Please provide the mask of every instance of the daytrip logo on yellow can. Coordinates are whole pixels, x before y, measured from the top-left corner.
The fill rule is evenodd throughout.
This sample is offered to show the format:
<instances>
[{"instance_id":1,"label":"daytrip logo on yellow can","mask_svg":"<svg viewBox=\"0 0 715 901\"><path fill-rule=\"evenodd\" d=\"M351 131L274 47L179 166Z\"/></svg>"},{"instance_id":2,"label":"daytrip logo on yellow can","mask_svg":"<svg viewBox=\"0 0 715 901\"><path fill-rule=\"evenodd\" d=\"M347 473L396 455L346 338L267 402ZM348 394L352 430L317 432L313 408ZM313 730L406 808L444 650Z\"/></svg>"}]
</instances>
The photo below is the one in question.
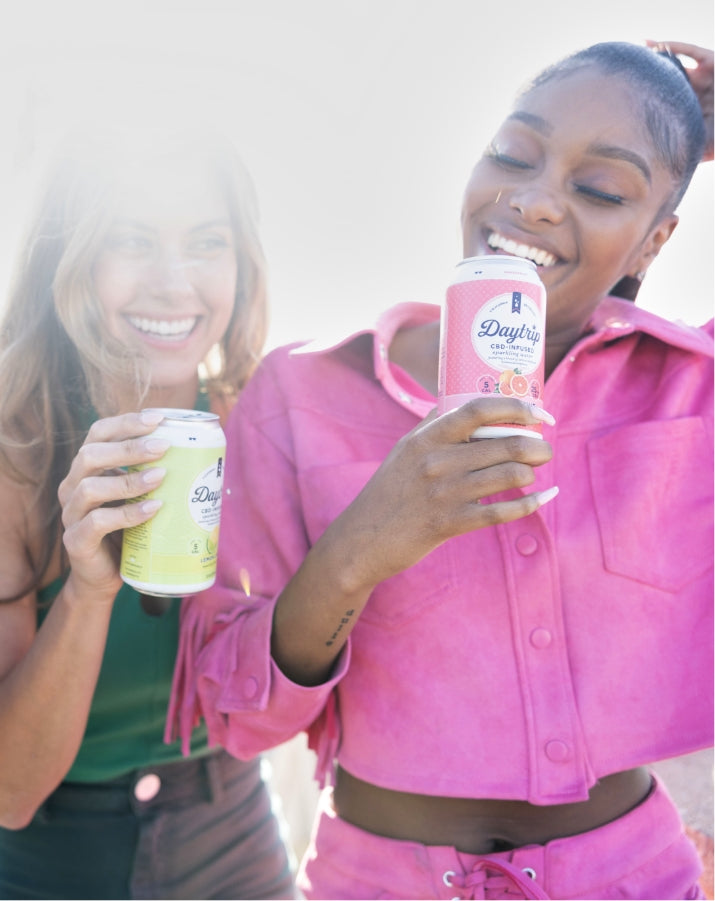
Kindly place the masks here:
<instances>
[{"instance_id":1,"label":"daytrip logo on yellow can","mask_svg":"<svg viewBox=\"0 0 715 901\"><path fill-rule=\"evenodd\" d=\"M159 497L165 503L150 521L124 530L120 570L123 580L144 593L164 596L178 596L193 593L209 587L215 579L219 532L225 450L224 434L217 423L207 434L199 434L202 440L198 441L193 428L186 434L160 435L177 441L162 458L160 465L166 468L166 475L161 485L154 491L135 499L140 501L148 497ZM156 465L148 464L129 468L134 471ZM209 442L215 446L197 446ZM163 422L155 434L165 427Z\"/></svg>"}]
</instances>

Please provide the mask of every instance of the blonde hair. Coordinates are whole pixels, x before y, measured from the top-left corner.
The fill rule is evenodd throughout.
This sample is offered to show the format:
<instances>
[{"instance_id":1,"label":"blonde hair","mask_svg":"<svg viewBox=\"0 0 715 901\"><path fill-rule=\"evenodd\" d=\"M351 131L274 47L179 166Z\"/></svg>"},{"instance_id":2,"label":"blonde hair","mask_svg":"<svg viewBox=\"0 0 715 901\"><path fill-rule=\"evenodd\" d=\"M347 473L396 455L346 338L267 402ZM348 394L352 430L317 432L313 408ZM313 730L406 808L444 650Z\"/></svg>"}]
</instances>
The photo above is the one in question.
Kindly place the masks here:
<instances>
[{"instance_id":1,"label":"blonde hair","mask_svg":"<svg viewBox=\"0 0 715 901\"><path fill-rule=\"evenodd\" d=\"M258 230L258 206L252 179L230 141L207 128L184 131L154 127L138 131L96 127L80 132L59 151L47 175L19 257L0 329L0 467L15 480L29 485L48 539L41 560L32 562L36 577L29 589L38 585L60 540L61 524L57 490L88 430L94 409L106 416L118 410L117 384L124 396L132 384L138 408L149 387L144 361L108 334L93 287L92 268L111 224L114 200L123 183L144 164L170 154L205 167L217 181L228 208L235 239L237 282L233 313L224 336L201 365L206 388L217 400L232 402L255 368L264 346L267 328L266 264Z\"/></svg>"}]
</instances>

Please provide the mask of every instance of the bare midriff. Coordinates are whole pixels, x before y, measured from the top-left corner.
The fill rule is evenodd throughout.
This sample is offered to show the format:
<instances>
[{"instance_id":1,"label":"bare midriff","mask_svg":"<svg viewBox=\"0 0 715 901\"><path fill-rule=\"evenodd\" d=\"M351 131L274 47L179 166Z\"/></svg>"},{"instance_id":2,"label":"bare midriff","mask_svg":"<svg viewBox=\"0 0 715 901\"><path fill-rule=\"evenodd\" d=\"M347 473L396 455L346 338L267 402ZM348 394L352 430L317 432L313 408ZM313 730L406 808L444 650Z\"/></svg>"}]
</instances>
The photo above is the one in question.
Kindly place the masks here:
<instances>
[{"instance_id":1,"label":"bare midriff","mask_svg":"<svg viewBox=\"0 0 715 901\"><path fill-rule=\"evenodd\" d=\"M359 779L339 767L333 801L336 813L349 823L377 835L429 845L452 846L465 853L486 854L532 844L543 844L552 840L589 831L619 818L642 802L652 789L652 778L647 768L641 767L609 775L603 778L591 789L588 800L573 803L541 806L518 800L456 798L415 794L385 789Z\"/></svg>"}]
</instances>

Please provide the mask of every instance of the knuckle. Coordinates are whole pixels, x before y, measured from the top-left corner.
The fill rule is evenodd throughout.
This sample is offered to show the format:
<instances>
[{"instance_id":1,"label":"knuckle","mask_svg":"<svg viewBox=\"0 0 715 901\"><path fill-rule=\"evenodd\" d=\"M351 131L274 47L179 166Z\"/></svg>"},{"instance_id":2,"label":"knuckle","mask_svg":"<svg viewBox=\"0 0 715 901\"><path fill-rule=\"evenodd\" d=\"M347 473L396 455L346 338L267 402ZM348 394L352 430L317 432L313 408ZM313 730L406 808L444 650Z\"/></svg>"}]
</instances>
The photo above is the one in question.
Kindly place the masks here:
<instances>
[{"instance_id":1,"label":"knuckle","mask_svg":"<svg viewBox=\"0 0 715 901\"><path fill-rule=\"evenodd\" d=\"M119 528L126 528L136 524L136 515L139 509L138 505L134 503L128 502L114 508L115 510L121 518L121 523L119 524Z\"/></svg>"},{"instance_id":2,"label":"knuckle","mask_svg":"<svg viewBox=\"0 0 715 901\"><path fill-rule=\"evenodd\" d=\"M132 456L146 456L147 452L146 443L145 445L146 439L144 435L126 440L127 448Z\"/></svg>"},{"instance_id":3,"label":"knuckle","mask_svg":"<svg viewBox=\"0 0 715 901\"><path fill-rule=\"evenodd\" d=\"M460 409L466 420L477 420L481 421L489 411L490 406L494 406L495 398L479 397L469 399Z\"/></svg>"},{"instance_id":4,"label":"knuckle","mask_svg":"<svg viewBox=\"0 0 715 901\"><path fill-rule=\"evenodd\" d=\"M81 481L75 490L75 497L81 508L94 506L101 501L101 496L97 488L97 480L94 478L88 478Z\"/></svg>"},{"instance_id":5,"label":"knuckle","mask_svg":"<svg viewBox=\"0 0 715 901\"><path fill-rule=\"evenodd\" d=\"M478 414L483 409L483 398L472 398L465 403L461 408L461 412L470 418Z\"/></svg>"},{"instance_id":6,"label":"knuckle","mask_svg":"<svg viewBox=\"0 0 715 901\"><path fill-rule=\"evenodd\" d=\"M526 459L528 455L529 445L529 440L526 436L516 435L511 435L506 437L506 448L508 456L515 460L522 461Z\"/></svg>"},{"instance_id":7,"label":"knuckle","mask_svg":"<svg viewBox=\"0 0 715 901\"><path fill-rule=\"evenodd\" d=\"M502 518L499 514L499 505L495 504L482 505L481 512L481 516L484 526L492 526L502 522Z\"/></svg>"},{"instance_id":8,"label":"knuckle","mask_svg":"<svg viewBox=\"0 0 715 901\"><path fill-rule=\"evenodd\" d=\"M64 508L70 495L70 492L68 486L67 479L64 479L59 485L57 491L57 495L60 505Z\"/></svg>"},{"instance_id":9,"label":"knuckle","mask_svg":"<svg viewBox=\"0 0 715 901\"><path fill-rule=\"evenodd\" d=\"M73 523L64 531L62 539L65 549L70 556L74 558L81 558L83 551L83 547L82 534L83 530L80 523Z\"/></svg>"},{"instance_id":10,"label":"knuckle","mask_svg":"<svg viewBox=\"0 0 715 901\"><path fill-rule=\"evenodd\" d=\"M397 446L405 453L410 454L415 454L419 456L425 455L428 452L431 445L431 432L429 425L410 434L404 436L397 442Z\"/></svg>"},{"instance_id":11,"label":"knuckle","mask_svg":"<svg viewBox=\"0 0 715 901\"><path fill-rule=\"evenodd\" d=\"M97 420L92 423L87 433L84 444L89 444L98 441L102 432L102 420Z\"/></svg>"},{"instance_id":12,"label":"knuckle","mask_svg":"<svg viewBox=\"0 0 715 901\"><path fill-rule=\"evenodd\" d=\"M515 462L505 464L505 477L509 487L523 487L531 484L534 479L534 474L532 468L526 464Z\"/></svg>"},{"instance_id":13,"label":"knuckle","mask_svg":"<svg viewBox=\"0 0 715 901\"><path fill-rule=\"evenodd\" d=\"M79 467L82 471L87 469L92 466L94 451L96 444L93 442L86 441L79 449L76 455L72 469Z\"/></svg>"},{"instance_id":14,"label":"knuckle","mask_svg":"<svg viewBox=\"0 0 715 901\"><path fill-rule=\"evenodd\" d=\"M134 473L124 472L118 478L120 483L121 497L126 498L136 497L139 493L143 493L143 489L141 485L141 476Z\"/></svg>"},{"instance_id":15,"label":"knuckle","mask_svg":"<svg viewBox=\"0 0 715 901\"><path fill-rule=\"evenodd\" d=\"M428 453L423 456L420 461L419 474L420 479L428 483L438 483L443 473L443 467L441 459L438 454L432 454Z\"/></svg>"},{"instance_id":16,"label":"knuckle","mask_svg":"<svg viewBox=\"0 0 715 901\"><path fill-rule=\"evenodd\" d=\"M67 509L64 506L61 511L61 521L64 532L63 537L67 535L68 531L72 526L70 515Z\"/></svg>"},{"instance_id":17,"label":"knuckle","mask_svg":"<svg viewBox=\"0 0 715 901\"><path fill-rule=\"evenodd\" d=\"M74 532L73 527L70 526L65 528L62 537L62 541L65 549L68 553L72 554Z\"/></svg>"},{"instance_id":18,"label":"knuckle","mask_svg":"<svg viewBox=\"0 0 715 901\"><path fill-rule=\"evenodd\" d=\"M102 512L101 508L96 508L89 511L85 517L85 523L90 533L97 533L102 531Z\"/></svg>"}]
</instances>

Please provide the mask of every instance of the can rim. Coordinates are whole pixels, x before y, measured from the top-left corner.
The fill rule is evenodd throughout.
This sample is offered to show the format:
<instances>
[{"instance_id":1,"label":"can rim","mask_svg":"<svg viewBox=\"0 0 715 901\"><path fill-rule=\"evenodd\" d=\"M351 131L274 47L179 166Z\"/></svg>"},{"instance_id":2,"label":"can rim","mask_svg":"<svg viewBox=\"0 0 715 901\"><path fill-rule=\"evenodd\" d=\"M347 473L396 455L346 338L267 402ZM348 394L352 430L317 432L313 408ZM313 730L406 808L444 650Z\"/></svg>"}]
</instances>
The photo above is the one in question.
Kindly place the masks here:
<instances>
[{"instance_id":1,"label":"can rim","mask_svg":"<svg viewBox=\"0 0 715 901\"><path fill-rule=\"evenodd\" d=\"M508 260L510 264L524 264L535 271L537 271L537 267L535 262L527 258L508 254L486 254L467 257L457 263L458 266L479 262L480 265L484 263L502 263Z\"/></svg>"},{"instance_id":2,"label":"can rim","mask_svg":"<svg viewBox=\"0 0 715 901\"><path fill-rule=\"evenodd\" d=\"M219 420L218 414L211 412L178 408L149 407L151 408L144 408L141 412L161 413L165 420L191 425L213 424Z\"/></svg>"}]
</instances>

